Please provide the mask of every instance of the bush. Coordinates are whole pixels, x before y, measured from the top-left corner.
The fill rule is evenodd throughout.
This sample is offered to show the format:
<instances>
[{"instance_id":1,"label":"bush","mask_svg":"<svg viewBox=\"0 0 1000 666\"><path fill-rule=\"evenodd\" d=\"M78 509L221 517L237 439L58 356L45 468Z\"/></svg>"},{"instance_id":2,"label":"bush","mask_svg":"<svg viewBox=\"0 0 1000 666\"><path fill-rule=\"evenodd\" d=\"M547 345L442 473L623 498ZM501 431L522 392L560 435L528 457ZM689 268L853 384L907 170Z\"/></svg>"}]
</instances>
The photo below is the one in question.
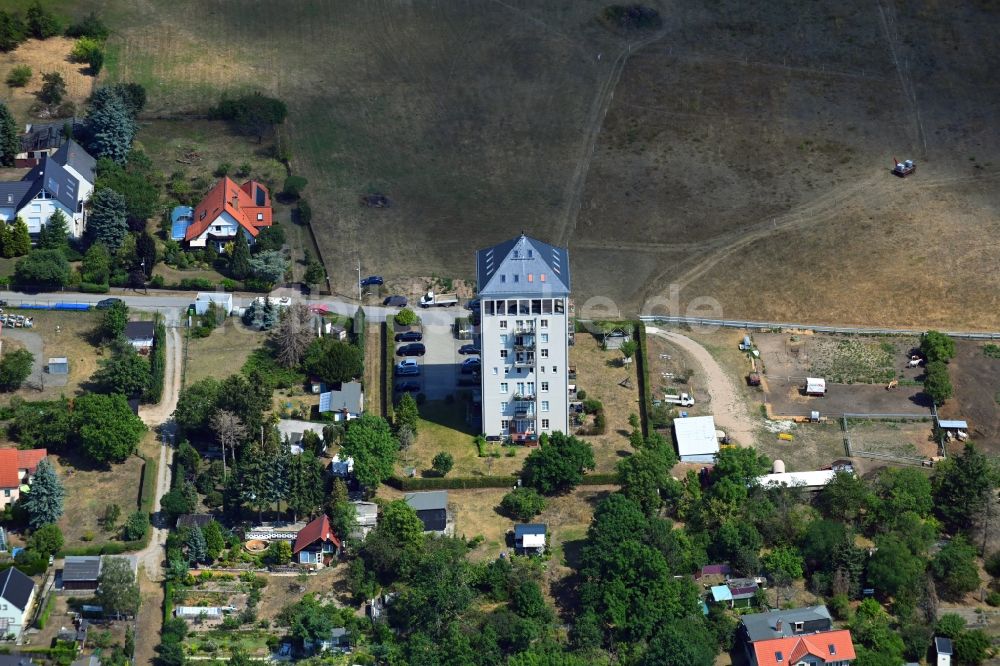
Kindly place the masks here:
<instances>
[{"instance_id":1,"label":"bush","mask_svg":"<svg viewBox=\"0 0 1000 666\"><path fill-rule=\"evenodd\" d=\"M78 286L79 291L83 293L107 293L110 288L108 284L98 284L87 282L81 282Z\"/></svg>"},{"instance_id":2,"label":"bush","mask_svg":"<svg viewBox=\"0 0 1000 666\"><path fill-rule=\"evenodd\" d=\"M81 37L74 45L71 51L70 56L72 61L80 63L89 63L94 53L101 50L102 46L101 42L92 38L86 37Z\"/></svg>"},{"instance_id":3,"label":"bush","mask_svg":"<svg viewBox=\"0 0 1000 666\"><path fill-rule=\"evenodd\" d=\"M545 498L532 488L518 488L503 497L500 507L503 514L515 520L526 522L543 511L545 507Z\"/></svg>"},{"instance_id":4,"label":"bush","mask_svg":"<svg viewBox=\"0 0 1000 666\"><path fill-rule=\"evenodd\" d=\"M585 413L590 414L596 414L603 410L603 404L599 400L593 399L589 399L583 401L582 405Z\"/></svg>"},{"instance_id":5,"label":"bush","mask_svg":"<svg viewBox=\"0 0 1000 666\"><path fill-rule=\"evenodd\" d=\"M434 456L432 463L432 468L439 476L444 477L450 472L454 465L454 457L449 453L443 451Z\"/></svg>"},{"instance_id":6,"label":"bush","mask_svg":"<svg viewBox=\"0 0 1000 666\"><path fill-rule=\"evenodd\" d=\"M151 378L149 386L143 398L144 402L151 404L157 403L161 400L165 379L166 347L165 337L166 339L165 327L162 320L158 318L155 325L154 334L154 345L150 360Z\"/></svg>"},{"instance_id":7,"label":"bush","mask_svg":"<svg viewBox=\"0 0 1000 666\"><path fill-rule=\"evenodd\" d=\"M586 390L580 389L578 390L577 391L577 398L581 401L585 400L587 396Z\"/></svg>"},{"instance_id":8,"label":"bush","mask_svg":"<svg viewBox=\"0 0 1000 666\"><path fill-rule=\"evenodd\" d=\"M1000 606L1000 592L995 591L991 591L987 596L986 601L987 604L994 607Z\"/></svg>"},{"instance_id":9,"label":"bush","mask_svg":"<svg viewBox=\"0 0 1000 666\"><path fill-rule=\"evenodd\" d=\"M87 37L95 40L104 41L109 37L110 31L100 18L92 12L83 19L69 26L66 31L67 37L80 38Z\"/></svg>"},{"instance_id":10,"label":"bush","mask_svg":"<svg viewBox=\"0 0 1000 666\"><path fill-rule=\"evenodd\" d=\"M408 308L404 308L394 316L394 321L401 326L411 326L415 325L419 322L419 318L413 310Z\"/></svg>"},{"instance_id":11,"label":"bush","mask_svg":"<svg viewBox=\"0 0 1000 666\"><path fill-rule=\"evenodd\" d=\"M129 541L138 541L145 537L150 524L148 514L139 511L131 513L123 526L122 535L124 540Z\"/></svg>"},{"instance_id":12,"label":"bush","mask_svg":"<svg viewBox=\"0 0 1000 666\"><path fill-rule=\"evenodd\" d=\"M300 198L301 192L306 186L308 182L305 178L300 176L290 175L285 179L282 192L280 193L282 197L288 200L296 200Z\"/></svg>"},{"instance_id":13,"label":"bush","mask_svg":"<svg viewBox=\"0 0 1000 666\"><path fill-rule=\"evenodd\" d=\"M7 85L11 87L24 87L30 80L32 78L33 72L30 66L26 65L18 65L11 69L6 80Z\"/></svg>"},{"instance_id":14,"label":"bush","mask_svg":"<svg viewBox=\"0 0 1000 666\"><path fill-rule=\"evenodd\" d=\"M186 290L192 290L205 291L214 289L214 283L210 280L206 278L183 278L180 283L180 288Z\"/></svg>"}]
</instances>

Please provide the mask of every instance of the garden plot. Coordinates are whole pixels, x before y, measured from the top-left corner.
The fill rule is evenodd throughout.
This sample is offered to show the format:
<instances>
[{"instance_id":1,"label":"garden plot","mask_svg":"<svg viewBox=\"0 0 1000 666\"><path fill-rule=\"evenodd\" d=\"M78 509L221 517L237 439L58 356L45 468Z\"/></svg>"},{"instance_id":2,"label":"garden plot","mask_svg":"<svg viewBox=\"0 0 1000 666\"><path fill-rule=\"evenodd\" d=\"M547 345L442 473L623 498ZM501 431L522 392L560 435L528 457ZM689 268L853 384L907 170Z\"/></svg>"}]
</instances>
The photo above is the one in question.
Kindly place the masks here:
<instances>
[{"instance_id":1,"label":"garden plot","mask_svg":"<svg viewBox=\"0 0 1000 666\"><path fill-rule=\"evenodd\" d=\"M931 423L929 418L925 420L902 421L871 419L848 419L846 423L852 454L857 455L883 458L920 459L928 459L937 455L938 447L934 441Z\"/></svg>"},{"instance_id":2,"label":"garden plot","mask_svg":"<svg viewBox=\"0 0 1000 666\"><path fill-rule=\"evenodd\" d=\"M826 378L831 383L875 383L888 382L896 376L893 362L896 355L895 345L891 342L861 338L834 339L830 338L816 338L814 342L811 356L810 375Z\"/></svg>"}]
</instances>

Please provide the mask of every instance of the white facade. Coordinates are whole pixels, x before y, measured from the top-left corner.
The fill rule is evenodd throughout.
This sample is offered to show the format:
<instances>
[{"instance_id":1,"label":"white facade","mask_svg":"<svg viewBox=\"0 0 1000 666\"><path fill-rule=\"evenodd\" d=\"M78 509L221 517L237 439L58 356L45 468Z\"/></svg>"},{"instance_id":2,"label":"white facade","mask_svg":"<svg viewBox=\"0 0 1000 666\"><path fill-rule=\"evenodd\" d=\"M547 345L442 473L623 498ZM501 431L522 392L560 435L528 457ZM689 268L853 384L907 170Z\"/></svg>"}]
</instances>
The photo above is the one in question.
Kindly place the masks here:
<instances>
[{"instance_id":1,"label":"white facade","mask_svg":"<svg viewBox=\"0 0 1000 666\"><path fill-rule=\"evenodd\" d=\"M223 211L200 235L189 241L189 247L206 247L208 238L210 235L216 238L235 238L237 231L240 227L236 219L227 211Z\"/></svg>"},{"instance_id":2,"label":"white facade","mask_svg":"<svg viewBox=\"0 0 1000 666\"><path fill-rule=\"evenodd\" d=\"M521 235L522 237L478 252L479 293L481 312L480 338L481 358L482 430L486 436L509 437L515 441L533 442L543 433L568 432L568 372L569 280L567 251Z\"/></svg>"},{"instance_id":3,"label":"white facade","mask_svg":"<svg viewBox=\"0 0 1000 666\"><path fill-rule=\"evenodd\" d=\"M85 219L84 202L88 200L93 190L91 184L81 180L80 184L83 197L76 209L71 210L58 200L51 197L47 191L43 189L26 205L19 210L9 206L0 206L0 220L12 225L18 216L24 219L30 234L34 235L38 234L54 212L59 209L67 219L67 226L70 236L77 239L83 236L85 228Z\"/></svg>"}]
</instances>

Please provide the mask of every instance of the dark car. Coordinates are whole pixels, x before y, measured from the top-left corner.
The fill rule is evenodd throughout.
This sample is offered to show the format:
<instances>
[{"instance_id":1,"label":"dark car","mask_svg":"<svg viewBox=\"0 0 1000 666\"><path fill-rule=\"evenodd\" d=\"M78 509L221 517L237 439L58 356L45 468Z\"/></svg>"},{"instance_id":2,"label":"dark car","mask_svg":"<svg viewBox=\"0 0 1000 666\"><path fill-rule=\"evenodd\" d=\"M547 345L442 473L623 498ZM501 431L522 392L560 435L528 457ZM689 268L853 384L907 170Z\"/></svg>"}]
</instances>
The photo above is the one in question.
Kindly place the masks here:
<instances>
[{"instance_id":1,"label":"dark car","mask_svg":"<svg viewBox=\"0 0 1000 666\"><path fill-rule=\"evenodd\" d=\"M96 309L109 309L117 303L121 303L123 299L117 298L107 298L100 301L95 305Z\"/></svg>"},{"instance_id":2,"label":"dark car","mask_svg":"<svg viewBox=\"0 0 1000 666\"><path fill-rule=\"evenodd\" d=\"M480 360L476 358L465 359L461 365L461 373L468 374L478 373L481 366Z\"/></svg>"},{"instance_id":3,"label":"dark car","mask_svg":"<svg viewBox=\"0 0 1000 666\"><path fill-rule=\"evenodd\" d=\"M458 353L464 355L480 355L481 350L473 344L466 344L459 347Z\"/></svg>"},{"instance_id":4,"label":"dark car","mask_svg":"<svg viewBox=\"0 0 1000 666\"><path fill-rule=\"evenodd\" d=\"M418 342L422 341L422 333L419 331L406 331L406 332L395 334L395 342Z\"/></svg>"},{"instance_id":5,"label":"dark car","mask_svg":"<svg viewBox=\"0 0 1000 666\"><path fill-rule=\"evenodd\" d=\"M384 279L382 276L374 275L372 276L368 276L360 281L361 286L384 285Z\"/></svg>"},{"instance_id":6,"label":"dark car","mask_svg":"<svg viewBox=\"0 0 1000 666\"><path fill-rule=\"evenodd\" d=\"M466 309L472 311L476 311L480 310L481 304L480 299L474 299L467 302Z\"/></svg>"},{"instance_id":7,"label":"dark car","mask_svg":"<svg viewBox=\"0 0 1000 666\"><path fill-rule=\"evenodd\" d=\"M425 346L421 343L405 344L398 348L396 352L398 356L423 356L426 352Z\"/></svg>"},{"instance_id":8,"label":"dark car","mask_svg":"<svg viewBox=\"0 0 1000 666\"><path fill-rule=\"evenodd\" d=\"M384 299L383 305L389 307L406 307L408 303L406 297L399 295L393 295Z\"/></svg>"},{"instance_id":9,"label":"dark car","mask_svg":"<svg viewBox=\"0 0 1000 666\"><path fill-rule=\"evenodd\" d=\"M395 384L395 390L398 392L407 392L412 393L419 392L420 388L419 382L413 381L407 381Z\"/></svg>"}]
</instances>

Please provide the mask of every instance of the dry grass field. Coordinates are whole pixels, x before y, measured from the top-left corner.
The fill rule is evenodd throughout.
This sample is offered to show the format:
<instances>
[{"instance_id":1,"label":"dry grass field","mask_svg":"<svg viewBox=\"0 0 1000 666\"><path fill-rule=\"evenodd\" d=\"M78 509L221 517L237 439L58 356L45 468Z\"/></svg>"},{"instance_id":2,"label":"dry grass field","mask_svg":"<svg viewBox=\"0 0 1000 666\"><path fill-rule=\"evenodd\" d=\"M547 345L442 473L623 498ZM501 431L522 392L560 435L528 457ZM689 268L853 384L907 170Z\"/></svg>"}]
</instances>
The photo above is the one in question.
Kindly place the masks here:
<instances>
[{"instance_id":1,"label":"dry grass field","mask_svg":"<svg viewBox=\"0 0 1000 666\"><path fill-rule=\"evenodd\" d=\"M266 339L266 334L243 326L234 316L226 319L222 325L213 330L207 338L190 338L187 343L187 351L184 380L186 386L208 377L213 377L220 380L239 372L246 360Z\"/></svg>"},{"instance_id":2,"label":"dry grass field","mask_svg":"<svg viewBox=\"0 0 1000 666\"><path fill-rule=\"evenodd\" d=\"M64 513L58 522L68 548L84 546L91 542L100 543L116 539L120 530L106 531L99 522L109 504L118 504L121 509L121 517L118 523L119 528L129 514L137 510L143 462L138 456L131 456L124 463L113 465L108 469L93 468L85 466L73 467L68 459L61 457L50 457L65 488L66 496L73 499L65 503Z\"/></svg>"}]
</instances>

